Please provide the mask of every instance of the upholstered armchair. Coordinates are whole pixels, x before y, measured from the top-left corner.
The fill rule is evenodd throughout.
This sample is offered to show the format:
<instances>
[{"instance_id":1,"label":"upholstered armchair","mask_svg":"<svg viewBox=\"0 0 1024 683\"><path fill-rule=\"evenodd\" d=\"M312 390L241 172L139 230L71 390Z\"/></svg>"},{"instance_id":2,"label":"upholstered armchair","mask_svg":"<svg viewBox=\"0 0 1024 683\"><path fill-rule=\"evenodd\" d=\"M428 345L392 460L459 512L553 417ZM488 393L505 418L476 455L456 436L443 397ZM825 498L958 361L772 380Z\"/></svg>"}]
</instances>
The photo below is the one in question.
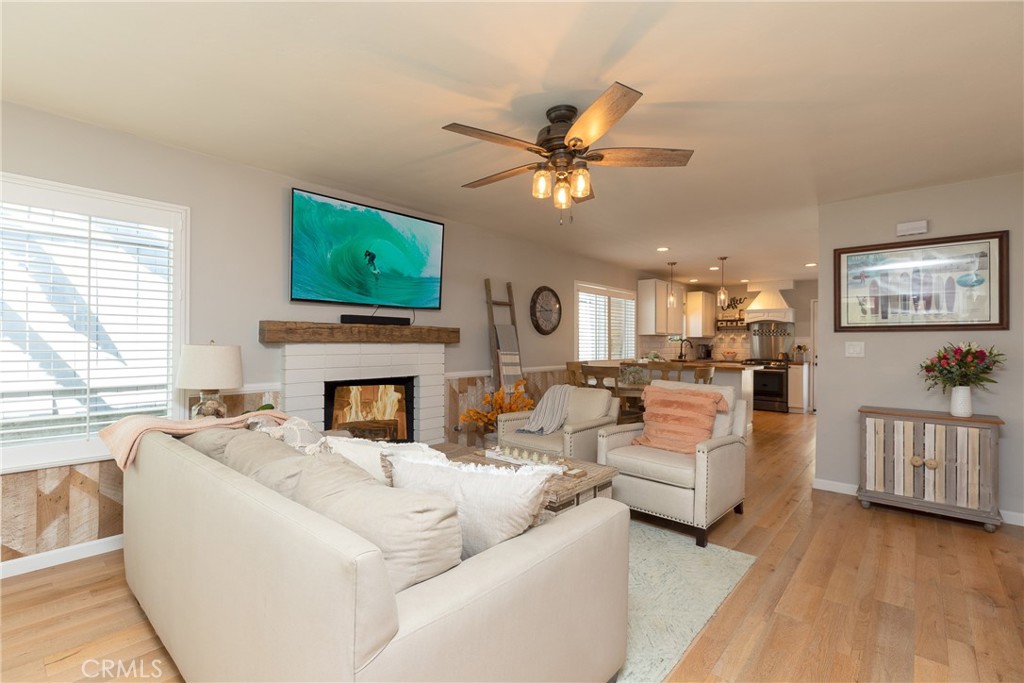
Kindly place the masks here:
<instances>
[{"instance_id":1,"label":"upholstered armchair","mask_svg":"<svg viewBox=\"0 0 1024 683\"><path fill-rule=\"evenodd\" d=\"M597 458L598 429L616 424L619 412L619 401L607 389L572 387L568 403L568 415L562 429L546 435L515 432L518 428L523 427L531 416L530 411L500 414L497 419L498 447L517 448L557 457L561 456L594 462Z\"/></svg>"},{"instance_id":2,"label":"upholstered armchair","mask_svg":"<svg viewBox=\"0 0 1024 683\"><path fill-rule=\"evenodd\" d=\"M681 523L695 532L697 546L706 547L708 528L732 509L741 515L745 496L746 402L738 398L732 387L654 380L652 386L667 388L721 393L728 406L728 412L716 414L710 438L697 443L694 454L687 454L631 443L644 432L644 424L626 424L601 429L598 434L597 463L618 467L619 475L613 480L612 497L633 509Z\"/></svg>"}]
</instances>

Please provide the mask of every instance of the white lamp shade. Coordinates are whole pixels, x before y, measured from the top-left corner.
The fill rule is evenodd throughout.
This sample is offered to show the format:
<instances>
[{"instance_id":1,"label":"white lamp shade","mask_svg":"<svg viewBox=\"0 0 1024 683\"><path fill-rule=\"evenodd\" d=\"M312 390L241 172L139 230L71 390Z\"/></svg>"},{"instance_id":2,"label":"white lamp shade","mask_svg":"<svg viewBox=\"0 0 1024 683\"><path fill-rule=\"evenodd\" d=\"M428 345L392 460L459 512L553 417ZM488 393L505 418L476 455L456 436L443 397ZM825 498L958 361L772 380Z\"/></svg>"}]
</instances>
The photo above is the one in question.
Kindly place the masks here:
<instances>
[{"instance_id":1,"label":"white lamp shade","mask_svg":"<svg viewBox=\"0 0 1024 683\"><path fill-rule=\"evenodd\" d=\"M240 388L243 384L240 346L210 345L183 345L179 359L176 386L181 389L216 390Z\"/></svg>"}]
</instances>

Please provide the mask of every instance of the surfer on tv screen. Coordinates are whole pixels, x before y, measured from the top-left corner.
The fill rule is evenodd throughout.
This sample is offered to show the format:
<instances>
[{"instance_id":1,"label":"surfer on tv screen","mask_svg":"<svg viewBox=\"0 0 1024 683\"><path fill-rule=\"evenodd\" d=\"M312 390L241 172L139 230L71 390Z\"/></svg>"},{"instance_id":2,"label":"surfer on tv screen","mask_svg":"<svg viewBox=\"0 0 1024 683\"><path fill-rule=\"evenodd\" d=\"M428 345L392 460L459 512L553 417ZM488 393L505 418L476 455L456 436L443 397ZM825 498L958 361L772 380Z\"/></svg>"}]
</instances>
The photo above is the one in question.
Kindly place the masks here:
<instances>
[{"instance_id":1,"label":"surfer on tv screen","mask_svg":"<svg viewBox=\"0 0 1024 683\"><path fill-rule=\"evenodd\" d=\"M374 252L367 250L364 251L364 256L370 269L375 275L379 275L380 272L375 263L376 255Z\"/></svg>"}]
</instances>

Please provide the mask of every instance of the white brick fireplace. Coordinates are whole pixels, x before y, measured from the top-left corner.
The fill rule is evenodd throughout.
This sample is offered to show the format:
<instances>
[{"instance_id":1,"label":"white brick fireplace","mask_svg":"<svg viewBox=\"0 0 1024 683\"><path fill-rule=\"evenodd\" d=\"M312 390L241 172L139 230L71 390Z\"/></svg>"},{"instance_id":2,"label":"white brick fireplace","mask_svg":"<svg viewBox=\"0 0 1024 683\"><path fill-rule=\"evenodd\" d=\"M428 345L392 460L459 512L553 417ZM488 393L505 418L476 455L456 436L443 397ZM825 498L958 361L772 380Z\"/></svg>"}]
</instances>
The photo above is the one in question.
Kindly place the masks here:
<instances>
[{"instance_id":1,"label":"white brick fireplace","mask_svg":"<svg viewBox=\"0 0 1024 683\"><path fill-rule=\"evenodd\" d=\"M287 343L283 344L282 409L289 414L304 418L322 430L324 417L324 382L411 376L415 378L415 402L413 420L414 440L427 443L444 442L444 380L445 360L444 343Z\"/></svg>"}]
</instances>

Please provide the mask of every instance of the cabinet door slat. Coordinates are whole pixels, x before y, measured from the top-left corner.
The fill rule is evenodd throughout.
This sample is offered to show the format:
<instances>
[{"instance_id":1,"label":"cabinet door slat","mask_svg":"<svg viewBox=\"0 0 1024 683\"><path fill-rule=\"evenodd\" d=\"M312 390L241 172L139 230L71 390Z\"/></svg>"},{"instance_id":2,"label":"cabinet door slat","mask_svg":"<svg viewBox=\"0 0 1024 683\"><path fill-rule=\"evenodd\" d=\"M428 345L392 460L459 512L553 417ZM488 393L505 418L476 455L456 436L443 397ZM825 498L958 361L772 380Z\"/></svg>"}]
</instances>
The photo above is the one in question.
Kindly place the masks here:
<instances>
[{"instance_id":1,"label":"cabinet door slat","mask_svg":"<svg viewBox=\"0 0 1024 683\"><path fill-rule=\"evenodd\" d=\"M935 425L934 434L934 446L935 452L934 457L937 464L935 471L935 501L943 504L946 500L946 466L945 459L946 437L946 430L945 425Z\"/></svg>"}]
</instances>

